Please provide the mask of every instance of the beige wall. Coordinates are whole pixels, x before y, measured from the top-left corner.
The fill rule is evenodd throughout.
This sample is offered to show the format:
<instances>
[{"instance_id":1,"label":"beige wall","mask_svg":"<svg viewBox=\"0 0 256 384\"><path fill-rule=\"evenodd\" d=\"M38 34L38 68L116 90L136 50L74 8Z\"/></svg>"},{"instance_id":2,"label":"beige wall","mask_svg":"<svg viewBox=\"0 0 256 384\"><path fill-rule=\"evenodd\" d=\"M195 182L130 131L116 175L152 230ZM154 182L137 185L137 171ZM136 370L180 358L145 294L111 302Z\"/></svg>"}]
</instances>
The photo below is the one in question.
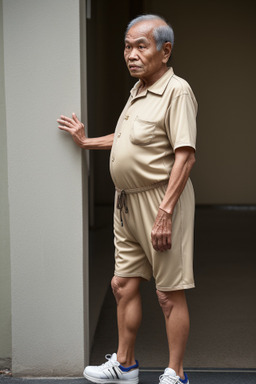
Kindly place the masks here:
<instances>
[{"instance_id":1,"label":"beige wall","mask_svg":"<svg viewBox=\"0 0 256 384\"><path fill-rule=\"evenodd\" d=\"M5 107L4 78L3 36L2 19L2 0L0 0L0 368L10 367L11 350L11 280L10 261L9 216L8 189L7 154Z\"/></svg>"},{"instance_id":2,"label":"beige wall","mask_svg":"<svg viewBox=\"0 0 256 384\"><path fill-rule=\"evenodd\" d=\"M84 363L89 357L89 348L87 314L88 310L87 267L87 212L86 197L83 205L83 193L87 197L87 165L81 151L66 133L58 131L56 120L61 113L69 115L74 111L86 120L86 102L84 92L83 76L80 66L81 59L80 44L80 0L3 0L4 37L4 57L6 108L8 182L9 188L11 275L12 309L12 369L15 376L29 375L48 376L82 375ZM85 24L85 13L81 20ZM80 108L83 100L83 114ZM83 225L83 210L85 219Z\"/></svg>"}]
</instances>

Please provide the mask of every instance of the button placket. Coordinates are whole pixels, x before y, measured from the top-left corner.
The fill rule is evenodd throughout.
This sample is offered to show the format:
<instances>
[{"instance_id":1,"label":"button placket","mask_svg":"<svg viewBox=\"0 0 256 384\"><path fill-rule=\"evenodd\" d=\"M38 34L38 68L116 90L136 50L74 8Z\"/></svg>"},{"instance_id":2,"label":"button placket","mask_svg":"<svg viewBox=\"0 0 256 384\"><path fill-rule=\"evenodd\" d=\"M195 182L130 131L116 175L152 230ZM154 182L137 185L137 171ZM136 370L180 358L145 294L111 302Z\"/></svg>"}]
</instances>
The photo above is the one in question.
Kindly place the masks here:
<instances>
[{"instance_id":1,"label":"button placket","mask_svg":"<svg viewBox=\"0 0 256 384\"><path fill-rule=\"evenodd\" d=\"M115 155L117 148L116 149L117 141L122 135L122 130L126 128L125 126L127 122L128 119L129 121L130 114L128 114L129 110L131 106L131 103L130 105L127 109L125 114L123 118L122 124L121 125L119 131L116 136L116 141L115 145L113 149L111 160L113 163L115 160Z\"/></svg>"}]
</instances>

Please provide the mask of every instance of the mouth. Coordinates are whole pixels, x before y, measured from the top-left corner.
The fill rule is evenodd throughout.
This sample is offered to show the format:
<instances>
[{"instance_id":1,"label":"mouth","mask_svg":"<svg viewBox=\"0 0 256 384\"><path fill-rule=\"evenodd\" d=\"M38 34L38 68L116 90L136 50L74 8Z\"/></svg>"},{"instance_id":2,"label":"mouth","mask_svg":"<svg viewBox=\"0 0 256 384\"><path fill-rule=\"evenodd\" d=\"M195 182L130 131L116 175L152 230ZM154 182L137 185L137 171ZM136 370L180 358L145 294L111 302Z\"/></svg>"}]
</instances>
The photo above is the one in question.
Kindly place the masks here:
<instances>
[{"instance_id":1,"label":"mouth","mask_svg":"<svg viewBox=\"0 0 256 384\"><path fill-rule=\"evenodd\" d=\"M129 66L129 70L132 71L136 71L140 69L140 66L139 66L132 64L130 65Z\"/></svg>"}]
</instances>

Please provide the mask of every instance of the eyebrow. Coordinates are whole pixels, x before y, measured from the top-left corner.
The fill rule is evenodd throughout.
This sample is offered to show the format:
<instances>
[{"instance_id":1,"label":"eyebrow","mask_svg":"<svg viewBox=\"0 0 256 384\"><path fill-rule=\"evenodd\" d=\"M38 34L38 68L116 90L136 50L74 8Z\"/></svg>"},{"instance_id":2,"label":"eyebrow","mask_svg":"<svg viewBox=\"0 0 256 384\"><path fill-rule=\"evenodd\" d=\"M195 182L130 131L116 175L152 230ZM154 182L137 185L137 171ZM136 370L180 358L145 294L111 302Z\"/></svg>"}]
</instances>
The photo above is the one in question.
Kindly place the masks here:
<instances>
[{"instance_id":1,"label":"eyebrow","mask_svg":"<svg viewBox=\"0 0 256 384\"><path fill-rule=\"evenodd\" d=\"M148 40L147 39L142 37L142 38L135 39L135 43L139 44L140 43L148 43ZM130 40L126 38L125 39L125 43L130 43Z\"/></svg>"}]
</instances>

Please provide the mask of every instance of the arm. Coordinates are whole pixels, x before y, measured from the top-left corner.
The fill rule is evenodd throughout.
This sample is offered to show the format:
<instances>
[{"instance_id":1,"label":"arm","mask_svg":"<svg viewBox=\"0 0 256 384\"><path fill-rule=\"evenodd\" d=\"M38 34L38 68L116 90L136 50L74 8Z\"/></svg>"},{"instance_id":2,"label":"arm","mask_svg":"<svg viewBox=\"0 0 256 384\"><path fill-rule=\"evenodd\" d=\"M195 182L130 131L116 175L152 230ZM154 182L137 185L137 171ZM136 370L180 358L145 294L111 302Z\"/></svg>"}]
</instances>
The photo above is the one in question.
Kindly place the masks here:
<instances>
[{"instance_id":1,"label":"arm","mask_svg":"<svg viewBox=\"0 0 256 384\"><path fill-rule=\"evenodd\" d=\"M194 149L191 147L180 147L175 152L175 161L171 173L167 189L163 200L159 208L158 212L151 234L152 245L156 251L164 251L171 248L171 237L172 215L176 204L185 186L192 168L195 162L195 158Z\"/></svg>"},{"instance_id":2,"label":"arm","mask_svg":"<svg viewBox=\"0 0 256 384\"><path fill-rule=\"evenodd\" d=\"M77 116L73 113L71 119L63 115L57 121L60 125L57 127L60 129L70 133L75 143L80 147L84 149L111 149L113 144L114 134L104 136L95 138L88 138L85 136L84 125L78 120Z\"/></svg>"}]
</instances>

